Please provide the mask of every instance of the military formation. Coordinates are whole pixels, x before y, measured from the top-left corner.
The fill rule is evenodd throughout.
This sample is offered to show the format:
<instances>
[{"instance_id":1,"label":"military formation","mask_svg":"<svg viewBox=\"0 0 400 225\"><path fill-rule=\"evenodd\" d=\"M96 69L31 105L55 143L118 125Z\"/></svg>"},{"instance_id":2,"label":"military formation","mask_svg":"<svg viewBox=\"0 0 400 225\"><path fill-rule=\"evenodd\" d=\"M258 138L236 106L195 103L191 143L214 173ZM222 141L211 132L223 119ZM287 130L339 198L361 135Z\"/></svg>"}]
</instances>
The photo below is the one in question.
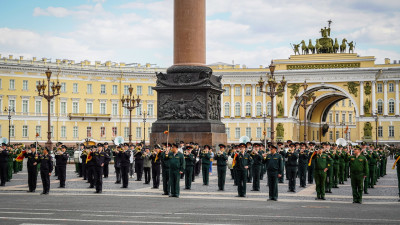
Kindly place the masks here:
<instances>
[{"instance_id":1,"label":"military formation","mask_svg":"<svg viewBox=\"0 0 400 225\"><path fill-rule=\"evenodd\" d=\"M140 143L135 145L126 143L110 147L107 142L91 146L83 143L75 150L75 165L77 175L88 182L90 188L95 189L95 193L102 193L103 178L108 178L110 172L109 167L113 164L116 177L115 184L121 184L121 188L128 188L129 178L133 178L133 168L136 175L136 181L141 181L144 173L144 184L152 185L153 189L162 189L163 195L179 198L180 194L180 181L184 182L184 189L190 190L196 177L202 174L202 184L208 187L213 161L217 168L218 191L224 191L228 168L238 192L237 197L246 197L247 189L247 183L252 183L252 191L260 191L260 180L267 179L269 194L268 201L278 201L278 184L288 180L288 192L296 192L296 186L303 188L315 182L317 195L315 200L325 200L326 193L332 193L332 188L340 188L340 185L350 180L353 194L353 203L362 203L362 195L368 194L368 190L376 185L380 178L386 175L387 162L389 155L396 160L393 169L397 168L397 174L400 179L400 152L390 151L381 147L375 147L364 142L357 146L342 146L325 142L318 146L314 142L304 143L295 143L289 140L284 143L279 141L276 146L271 143L242 143L228 146L221 144L213 148L208 145L200 146L196 143L167 143L157 144L151 148ZM59 182L59 188L65 188L67 179L66 174L66 166L69 160L66 146L59 142L51 152L32 143L27 149L22 145L9 145L3 144L0 150L0 169L1 187L12 179L12 174L17 173L22 170L22 161L26 158L29 192L35 192L39 172L43 185L43 194L48 194L50 190L50 177L53 171ZM298 177L301 184L295 185Z\"/></svg>"}]
</instances>

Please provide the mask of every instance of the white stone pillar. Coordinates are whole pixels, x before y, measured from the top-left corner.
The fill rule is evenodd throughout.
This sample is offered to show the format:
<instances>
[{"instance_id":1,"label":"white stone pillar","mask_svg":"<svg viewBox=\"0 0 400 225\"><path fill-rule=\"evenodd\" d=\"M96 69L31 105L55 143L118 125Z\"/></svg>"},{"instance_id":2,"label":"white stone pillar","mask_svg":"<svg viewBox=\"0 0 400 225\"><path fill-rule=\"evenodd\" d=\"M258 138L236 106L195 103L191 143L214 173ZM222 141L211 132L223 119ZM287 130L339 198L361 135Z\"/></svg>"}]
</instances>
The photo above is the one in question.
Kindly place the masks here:
<instances>
[{"instance_id":1,"label":"white stone pillar","mask_svg":"<svg viewBox=\"0 0 400 225\"><path fill-rule=\"evenodd\" d=\"M262 93L263 98L262 103L263 114L266 114L266 93ZM266 91L266 84L264 84L263 89L263 91Z\"/></svg>"},{"instance_id":2,"label":"white stone pillar","mask_svg":"<svg viewBox=\"0 0 400 225\"><path fill-rule=\"evenodd\" d=\"M371 85L372 89L372 93L371 91L372 97L372 115L374 115L376 111L376 90L375 92L376 88L376 82L374 81L373 80Z\"/></svg>"},{"instance_id":3,"label":"white stone pillar","mask_svg":"<svg viewBox=\"0 0 400 225\"><path fill-rule=\"evenodd\" d=\"M400 115L399 104L400 99L399 98L399 80L396 80L395 83L395 115L398 116Z\"/></svg>"},{"instance_id":4,"label":"white stone pillar","mask_svg":"<svg viewBox=\"0 0 400 225\"><path fill-rule=\"evenodd\" d=\"M221 98L220 96L221 102L220 100L221 105L219 106L221 106L220 113L220 118L223 118L225 114L224 109L224 100L223 102L224 98L223 100L224 93L225 92L221 93Z\"/></svg>"},{"instance_id":5,"label":"white stone pillar","mask_svg":"<svg viewBox=\"0 0 400 225\"><path fill-rule=\"evenodd\" d=\"M256 104L255 100L256 92L255 94L256 90L256 85L254 84L252 84L252 117L255 118L256 116Z\"/></svg>"},{"instance_id":6,"label":"white stone pillar","mask_svg":"<svg viewBox=\"0 0 400 225\"><path fill-rule=\"evenodd\" d=\"M245 84L240 85L242 86L241 97L241 101L242 111L241 116L243 119L246 115L245 114L245 106L246 108L245 99Z\"/></svg>"},{"instance_id":7,"label":"white stone pillar","mask_svg":"<svg viewBox=\"0 0 400 225\"><path fill-rule=\"evenodd\" d=\"M364 107L363 109L364 101L364 88L363 83L365 82L361 81L360 82L360 94L359 92L360 98L360 116L364 116Z\"/></svg>"},{"instance_id":8,"label":"white stone pillar","mask_svg":"<svg viewBox=\"0 0 400 225\"><path fill-rule=\"evenodd\" d=\"M234 88L235 88L234 84L232 84L230 85L231 91L231 113L230 117L235 117L234 111L235 107L234 96Z\"/></svg>"},{"instance_id":9,"label":"white stone pillar","mask_svg":"<svg viewBox=\"0 0 400 225\"><path fill-rule=\"evenodd\" d=\"M288 87L287 82L284 88L285 92L284 90L284 117L288 117L288 107L287 94L288 90L287 89Z\"/></svg>"},{"instance_id":10,"label":"white stone pillar","mask_svg":"<svg viewBox=\"0 0 400 225\"><path fill-rule=\"evenodd\" d=\"M388 93L387 81L383 81L384 85L384 116L387 116L388 114L388 96L387 91Z\"/></svg>"}]
</instances>

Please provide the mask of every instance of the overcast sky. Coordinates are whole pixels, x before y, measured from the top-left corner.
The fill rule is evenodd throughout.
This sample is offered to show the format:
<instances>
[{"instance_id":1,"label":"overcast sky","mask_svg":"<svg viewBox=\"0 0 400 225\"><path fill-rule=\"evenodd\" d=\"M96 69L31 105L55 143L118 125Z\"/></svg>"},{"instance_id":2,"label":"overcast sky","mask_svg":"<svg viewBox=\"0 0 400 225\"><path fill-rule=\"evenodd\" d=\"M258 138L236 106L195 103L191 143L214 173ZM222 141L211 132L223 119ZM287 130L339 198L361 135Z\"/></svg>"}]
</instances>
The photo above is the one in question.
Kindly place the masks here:
<instances>
[{"instance_id":1,"label":"overcast sky","mask_svg":"<svg viewBox=\"0 0 400 225\"><path fill-rule=\"evenodd\" d=\"M15 57L22 55L28 58L35 56L39 58L64 59L99 61L107 61L131 63L151 63L163 67L169 67L173 60L173 0L47 0L2 0L0 11L0 53L3 57L11 54ZM225 62L257 67L261 65L267 66L271 59L286 59L293 53L290 44L298 43L302 40L314 40L320 37L320 29L327 25L328 20L332 20L331 37L336 38L340 41L345 38L356 43L355 52L362 56L375 56L378 63L383 63L384 58L400 61L400 0L345 0L341 1L325 0L207 0L207 63Z\"/></svg>"}]
</instances>

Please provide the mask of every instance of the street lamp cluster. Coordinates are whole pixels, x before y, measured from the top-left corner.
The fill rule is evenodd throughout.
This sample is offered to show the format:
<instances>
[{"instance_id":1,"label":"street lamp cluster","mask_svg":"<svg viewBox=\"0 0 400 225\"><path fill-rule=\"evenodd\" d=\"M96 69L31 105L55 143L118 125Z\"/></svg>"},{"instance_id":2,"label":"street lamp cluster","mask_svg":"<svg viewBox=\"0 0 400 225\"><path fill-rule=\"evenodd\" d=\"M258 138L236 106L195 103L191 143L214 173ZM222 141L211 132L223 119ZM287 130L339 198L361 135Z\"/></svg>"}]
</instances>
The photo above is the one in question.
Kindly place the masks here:
<instances>
[{"instance_id":1,"label":"street lamp cluster","mask_svg":"<svg viewBox=\"0 0 400 225\"><path fill-rule=\"evenodd\" d=\"M121 99L122 106L128 110L129 110L129 144L132 144L132 122L131 116L132 112L132 110L138 107L139 107L139 105L141 100L138 95L136 99L135 98L133 94L133 88L130 84L129 91L129 96L128 94L125 98L124 94Z\"/></svg>"},{"instance_id":2,"label":"street lamp cluster","mask_svg":"<svg viewBox=\"0 0 400 225\"><path fill-rule=\"evenodd\" d=\"M15 113L15 110L13 106L9 106L8 109L6 106L4 112L8 113L9 126L8 135L9 133L8 138L8 142L10 145L11 141L10 137L11 123L11 113Z\"/></svg>"},{"instance_id":3,"label":"street lamp cluster","mask_svg":"<svg viewBox=\"0 0 400 225\"><path fill-rule=\"evenodd\" d=\"M306 92L308 85L306 81L306 79L302 85L304 90L304 92L302 96L298 96L297 93L295 97L296 101L296 102L300 100L299 104L301 105L304 111L304 142L308 141L307 140L307 119L306 110L307 108L315 103L316 96L312 96L310 99L310 95L307 95ZM312 104L308 104L308 103L312 98Z\"/></svg>"}]
</instances>

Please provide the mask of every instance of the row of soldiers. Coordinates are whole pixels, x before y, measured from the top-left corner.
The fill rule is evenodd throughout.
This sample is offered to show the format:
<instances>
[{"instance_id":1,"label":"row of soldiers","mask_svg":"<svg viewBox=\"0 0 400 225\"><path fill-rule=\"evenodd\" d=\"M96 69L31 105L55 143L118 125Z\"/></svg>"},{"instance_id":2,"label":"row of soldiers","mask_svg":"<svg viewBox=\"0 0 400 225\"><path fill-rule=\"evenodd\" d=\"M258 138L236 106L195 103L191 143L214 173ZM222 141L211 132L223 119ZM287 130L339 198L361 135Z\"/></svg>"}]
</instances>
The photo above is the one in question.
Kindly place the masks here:
<instances>
[{"instance_id":1,"label":"row of soldiers","mask_svg":"<svg viewBox=\"0 0 400 225\"><path fill-rule=\"evenodd\" d=\"M24 144L16 144L10 145L3 143L0 149L1 153L0 154L0 186L5 186L5 183L11 181L13 174L17 174L18 172L22 171L23 167L23 165L22 161L18 161L16 160L19 155L20 155L24 148Z\"/></svg>"}]
</instances>

